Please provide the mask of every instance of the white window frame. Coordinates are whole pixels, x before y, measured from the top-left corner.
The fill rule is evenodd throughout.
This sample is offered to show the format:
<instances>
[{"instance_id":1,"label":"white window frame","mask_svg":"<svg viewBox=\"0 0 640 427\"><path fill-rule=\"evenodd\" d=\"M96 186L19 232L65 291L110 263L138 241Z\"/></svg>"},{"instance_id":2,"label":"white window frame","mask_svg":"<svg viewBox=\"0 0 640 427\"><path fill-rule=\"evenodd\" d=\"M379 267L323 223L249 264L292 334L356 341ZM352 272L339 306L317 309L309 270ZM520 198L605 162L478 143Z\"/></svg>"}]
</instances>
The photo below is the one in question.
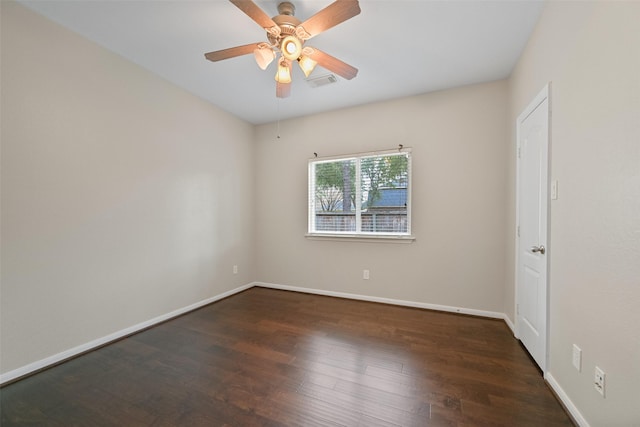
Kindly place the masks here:
<instances>
[{"instance_id":1,"label":"white window frame","mask_svg":"<svg viewBox=\"0 0 640 427\"><path fill-rule=\"evenodd\" d=\"M416 239L412 234L412 223L411 219L412 203L412 159L411 148L403 148L399 150L379 151L309 159L308 164L308 230L306 237L313 240L343 240L367 242L378 241L382 242L411 243ZM407 187L407 232L361 232L361 187L360 182L361 176L360 159L369 157L384 156L390 155L407 155L408 166ZM327 231L329 232L315 230L316 213L315 208L315 164L326 162L352 160L356 159L356 194L355 199L359 202L355 203L356 227L356 232Z\"/></svg>"}]
</instances>

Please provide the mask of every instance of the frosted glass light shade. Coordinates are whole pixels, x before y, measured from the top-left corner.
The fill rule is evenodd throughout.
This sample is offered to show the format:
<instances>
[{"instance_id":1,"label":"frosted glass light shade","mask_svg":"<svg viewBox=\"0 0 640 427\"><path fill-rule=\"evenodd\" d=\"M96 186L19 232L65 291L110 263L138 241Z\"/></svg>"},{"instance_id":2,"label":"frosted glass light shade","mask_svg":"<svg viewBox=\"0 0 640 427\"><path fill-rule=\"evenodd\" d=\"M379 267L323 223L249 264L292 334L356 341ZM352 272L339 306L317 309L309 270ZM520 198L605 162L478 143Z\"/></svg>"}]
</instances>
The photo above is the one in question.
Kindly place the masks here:
<instances>
[{"instance_id":1,"label":"frosted glass light shade","mask_svg":"<svg viewBox=\"0 0 640 427\"><path fill-rule=\"evenodd\" d=\"M257 65L264 71L268 66L275 58L275 54L272 49L268 48L258 48L254 50L254 55Z\"/></svg>"},{"instance_id":2,"label":"frosted glass light shade","mask_svg":"<svg viewBox=\"0 0 640 427\"><path fill-rule=\"evenodd\" d=\"M300 57L299 62L298 62L301 69L304 73L307 78L310 74L314 69L317 64L318 63L309 57L304 55Z\"/></svg>"},{"instance_id":3,"label":"frosted glass light shade","mask_svg":"<svg viewBox=\"0 0 640 427\"><path fill-rule=\"evenodd\" d=\"M281 61L278 67L278 70L276 74L275 79L277 82L285 84L291 82L291 76L290 69L285 61Z\"/></svg>"}]
</instances>

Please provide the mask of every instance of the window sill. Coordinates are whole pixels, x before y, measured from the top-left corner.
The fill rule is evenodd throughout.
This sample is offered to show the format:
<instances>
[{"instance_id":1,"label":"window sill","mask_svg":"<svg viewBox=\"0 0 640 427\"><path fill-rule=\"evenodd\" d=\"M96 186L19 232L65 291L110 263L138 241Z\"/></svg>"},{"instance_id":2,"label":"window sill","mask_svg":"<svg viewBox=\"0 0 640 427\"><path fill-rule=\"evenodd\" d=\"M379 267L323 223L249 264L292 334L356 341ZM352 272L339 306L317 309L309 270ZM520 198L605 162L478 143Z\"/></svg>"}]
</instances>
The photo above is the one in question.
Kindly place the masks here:
<instances>
[{"instance_id":1,"label":"window sill","mask_svg":"<svg viewBox=\"0 0 640 427\"><path fill-rule=\"evenodd\" d=\"M416 240L415 236L409 235L376 235L354 234L321 234L309 233L304 236L310 240L340 241L359 242L372 242L395 243L412 243Z\"/></svg>"}]
</instances>

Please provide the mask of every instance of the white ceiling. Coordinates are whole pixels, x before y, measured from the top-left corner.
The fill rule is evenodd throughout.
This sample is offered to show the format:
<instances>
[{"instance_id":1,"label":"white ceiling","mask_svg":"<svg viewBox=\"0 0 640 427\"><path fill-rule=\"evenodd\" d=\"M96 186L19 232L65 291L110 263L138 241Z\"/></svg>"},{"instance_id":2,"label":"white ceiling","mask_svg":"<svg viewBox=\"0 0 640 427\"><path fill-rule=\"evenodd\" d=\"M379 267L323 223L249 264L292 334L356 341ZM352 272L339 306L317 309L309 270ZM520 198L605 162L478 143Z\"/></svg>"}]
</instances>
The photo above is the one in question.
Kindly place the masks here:
<instances>
[{"instance_id":1,"label":"white ceiling","mask_svg":"<svg viewBox=\"0 0 640 427\"><path fill-rule=\"evenodd\" d=\"M543 7L543 1L511 0L494 1L360 0L361 14L313 38L307 44L318 48L358 68L360 73L350 82L339 77L338 83L313 89L304 80L304 74L294 66L291 98L279 100L275 97L275 62L265 71L258 69L252 54L214 63L204 59L203 53L265 40L264 30L230 2L223 0L196 1L140 0L127 1L105 0L20 0L26 6L231 113L251 123L259 124L362 104L505 78L510 74L526 43ZM297 18L303 21L332 2L328 0L294 0ZM270 16L277 15L277 1L258 0L257 4ZM317 67L310 77L328 74L327 70Z\"/></svg>"}]
</instances>

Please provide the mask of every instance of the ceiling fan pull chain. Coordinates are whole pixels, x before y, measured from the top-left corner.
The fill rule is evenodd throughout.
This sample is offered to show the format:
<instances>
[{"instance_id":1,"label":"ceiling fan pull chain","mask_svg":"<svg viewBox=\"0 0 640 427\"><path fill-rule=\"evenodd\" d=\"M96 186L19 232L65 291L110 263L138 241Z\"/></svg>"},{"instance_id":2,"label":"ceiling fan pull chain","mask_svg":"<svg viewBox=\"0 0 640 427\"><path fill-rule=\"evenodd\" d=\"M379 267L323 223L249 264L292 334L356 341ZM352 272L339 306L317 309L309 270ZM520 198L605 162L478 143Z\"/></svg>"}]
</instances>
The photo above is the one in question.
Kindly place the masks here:
<instances>
[{"instance_id":1,"label":"ceiling fan pull chain","mask_svg":"<svg viewBox=\"0 0 640 427\"><path fill-rule=\"evenodd\" d=\"M277 100L277 139L279 139L281 138L280 133L280 98L276 98Z\"/></svg>"}]
</instances>

